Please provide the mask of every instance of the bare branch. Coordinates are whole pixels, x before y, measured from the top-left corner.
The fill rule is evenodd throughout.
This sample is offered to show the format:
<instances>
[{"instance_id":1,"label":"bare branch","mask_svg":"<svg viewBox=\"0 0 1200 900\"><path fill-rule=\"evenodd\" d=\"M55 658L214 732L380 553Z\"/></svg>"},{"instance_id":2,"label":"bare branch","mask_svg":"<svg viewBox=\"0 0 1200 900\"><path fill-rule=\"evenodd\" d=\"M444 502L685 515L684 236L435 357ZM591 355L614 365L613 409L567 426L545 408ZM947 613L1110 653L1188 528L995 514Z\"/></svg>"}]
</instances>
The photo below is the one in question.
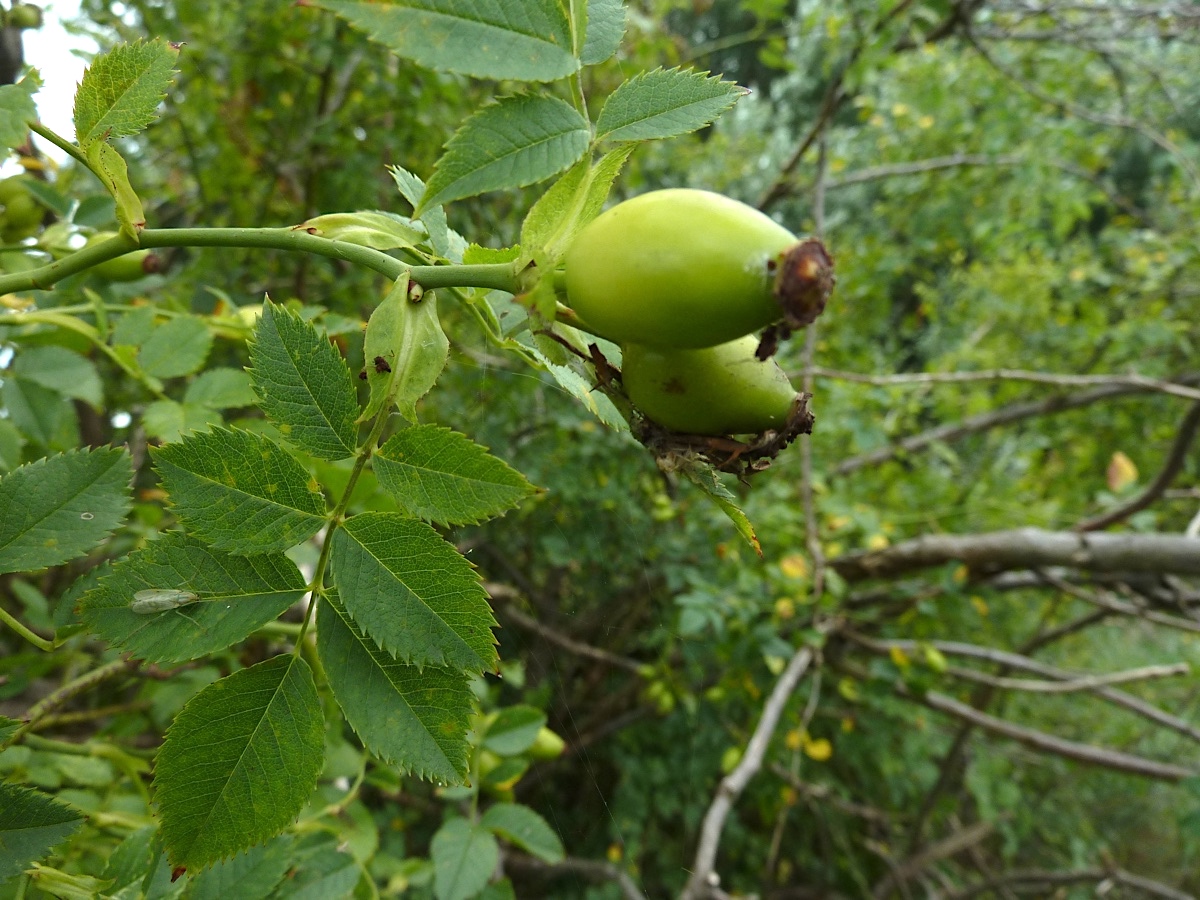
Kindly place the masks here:
<instances>
[{"instance_id":1,"label":"bare branch","mask_svg":"<svg viewBox=\"0 0 1200 900\"><path fill-rule=\"evenodd\" d=\"M1089 677L1080 673L1064 670L1023 655L993 648L966 643L949 641L931 641L930 644L944 654L977 659L1020 671L1029 672L1068 683ZM1200 730L1188 722L1121 690L1101 685L1090 688L1095 695L1146 719L1200 743ZM909 640L875 640L855 632L844 630L842 636L875 652L886 654L894 646L908 653L917 652L920 642Z\"/></svg>"},{"instance_id":2,"label":"bare branch","mask_svg":"<svg viewBox=\"0 0 1200 900\"><path fill-rule=\"evenodd\" d=\"M827 189L834 189L886 178L919 174L950 168L978 166L1004 166L1019 165L1027 162L1024 158L1014 154L1004 155L968 154L960 153L941 157L935 157L914 161L875 166L850 172L828 180Z\"/></svg>"},{"instance_id":3,"label":"bare branch","mask_svg":"<svg viewBox=\"0 0 1200 900\"><path fill-rule=\"evenodd\" d=\"M1154 480L1140 493L1126 503L1108 512L1081 522L1075 526L1075 531L1095 531L1125 519L1137 512L1150 506L1162 495L1182 470L1190 447L1200 427L1200 402L1197 402L1189 411L1182 422L1162 468Z\"/></svg>"},{"instance_id":4,"label":"bare branch","mask_svg":"<svg viewBox=\"0 0 1200 900\"><path fill-rule=\"evenodd\" d=\"M806 646L796 651L774 686L765 704L760 719L740 761L733 771L723 778L704 818L691 875L680 896L680 900L700 900L711 895L711 890L719 884L714 869L716 856L725 821L735 802L751 779L761 769L763 760L786 704L813 660L814 653L811 647Z\"/></svg>"},{"instance_id":5,"label":"bare branch","mask_svg":"<svg viewBox=\"0 0 1200 900\"><path fill-rule=\"evenodd\" d=\"M523 629L534 632L546 640L574 654L592 659L640 675L643 665L634 660L626 658L575 640L536 620L522 612L510 601L498 607L504 617ZM487 582L484 586L489 595L495 599L514 599L519 595L514 589L506 585Z\"/></svg>"},{"instance_id":6,"label":"bare branch","mask_svg":"<svg viewBox=\"0 0 1200 900\"><path fill-rule=\"evenodd\" d=\"M579 874L592 880L616 882L626 900L647 900L629 874L609 862L567 857L556 863L548 863L531 856L513 853L504 856L505 867L550 875L569 874Z\"/></svg>"},{"instance_id":7,"label":"bare branch","mask_svg":"<svg viewBox=\"0 0 1200 900\"><path fill-rule=\"evenodd\" d=\"M836 475L844 475L865 467L881 464L897 457L925 450L935 444L952 442L973 434L1032 418L1085 407L1111 398L1157 390L1143 385L1110 382L1090 390L1033 401L1016 403L929 430L903 439L888 447L846 459L831 471ZM1200 373L1192 373L1179 380L1194 384L1200 382Z\"/></svg>"},{"instance_id":8,"label":"bare branch","mask_svg":"<svg viewBox=\"0 0 1200 900\"><path fill-rule=\"evenodd\" d=\"M1054 887L1075 884L1098 883L1108 883L1136 888L1154 896L1172 900L1197 900L1193 895L1177 890L1167 885L1118 869L1090 869L1062 872L1035 870L1016 870L945 895L945 900L965 900L990 893L1001 887L1012 887L1044 890L1049 895Z\"/></svg>"},{"instance_id":9,"label":"bare branch","mask_svg":"<svg viewBox=\"0 0 1200 900\"><path fill-rule=\"evenodd\" d=\"M968 372L926 372L876 376L817 367L812 370L817 377L882 386L924 385L933 384L954 384L1000 380L1022 381L1060 386L1126 386L1161 392L1188 399L1200 400L1200 389L1176 382L1152 378L1135 373L1092 375L1075 375L1003 368ZM1200 373L1190 373L1183 376L1184 380L1200 381Z\"/></svg>"},{"instance_id":10,"label":"bare branch","mask_svg":"<svg viewBox=\"0 0 1200 900\"><path fill-rule=\"evenodd\" d=\"M1154 665L1116 672L1075 678L1065 681L1049 681L991 676L973 669L954 666L948 666L947 672L956 677L985 684L1002 689L1046 694L1088 692L1106 686L1144 680L1163 678L1189 674L1191 669L1187 663L1180 662L1174 664Z\"/></svg>"},{"instance_id":11,"label":"bare branch","mask_svg":"<svg viewBox=\"0 0 1200 900\"><path fill-rule=\"evenodd\" d=\"M917 696L901 686L896 689L898 694L932 709L971 723L986 731L1014 740L1036 750L1049 753L1080 762L1140 776L1175 782L1200 775L1194 770L1125 753L1067 740L989 715L946 695L933 691Z\"/></svg>"},{"instance_id":12,"label":"bare branch","mask_svg":"<svg viewBox=\"0 0 1200 900\"><path fill-rule=\"evenodd\" d=\"M1103 572L1146 572L1200 575L1200 541L1182 536L1165 534L1056 532L1031 527L963 535L926 535L898 543L884 549L850 554L830 560L830 565L848 581L890 577L920 569L932 567L958 560L977 573L989 574L1009 570L1060 566Z\"/></svg>"},{"instance_id":13,"label":"bare branch","mask_svg":"<svg viewBox=\"0 0 1200 900\"><path fill-rule=\"evenodd\" d=\"M878 900L888 897L901 883L915 878L925 869L934 863L955 855L983 841L994 832L995 826L992 822L982 821L969 826L927 846L918 853L895 866L873 889L872 896Z\"/></svg>"},{"instance_id":14,"label":"bare branch","mask_svg":"<svg viewBox=\"0 0 1200 900\"><path fill-rule=\"evenodd\" d=\"M1172 156L1178 166L1190 178L1194 185L1200 184L1200 173L1177 145L1167 137L1143 122L1121 115L1113 115L1095 112L1066 99L1050 95L998 62L993 55L976 40L968 27L963 33L968 42L993 69L1032 97L1085 121L1105 126L1133 130L1143 135Z\"/></svg>"},{"instance_id":15,"label":"bare branch","mask_svg":"<svg viewBox=\"0 0 1200 900\"><path fill-rule=\"evenodd\" d=\"M1076 598L1109 611L1189 632L1200 633L1200 622L1165 614L1123 601L1106 591L1091 592L1070 583L1048 572L1040 572L1041 580ZM1191 541L1200 547L1200 541L1186 537L1182 539Z\"/></svg>"},{"instance_id":16,"label":"bare branch","mask_svg":"<svg viewBox=\"0 0 1200 900\"><path fill-rule=\"evenodd\" d=\"M828 785L810 783L804 781L778 763L771 763L770 770L800 794L810 799L823 802L841 811L858 818L883 824L892 822L892 815L883 810L846 800L834 793Z\"/></svg>"}]
</instances>

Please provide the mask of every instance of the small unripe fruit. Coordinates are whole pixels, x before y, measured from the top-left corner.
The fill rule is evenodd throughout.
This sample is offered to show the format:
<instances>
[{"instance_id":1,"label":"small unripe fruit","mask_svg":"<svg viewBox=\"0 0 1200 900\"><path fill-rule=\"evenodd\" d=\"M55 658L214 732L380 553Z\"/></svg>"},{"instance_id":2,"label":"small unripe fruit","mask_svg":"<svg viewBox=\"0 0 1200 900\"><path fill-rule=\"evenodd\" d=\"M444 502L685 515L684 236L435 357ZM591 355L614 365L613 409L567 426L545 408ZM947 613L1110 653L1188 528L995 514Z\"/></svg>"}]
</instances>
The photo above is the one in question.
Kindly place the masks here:
<instances>
[{"instance_id":1,"label":"small unripe fruit","mask_svg":"<svg viewBox=\"0 0 1200 900\"><path fill-rule=\"evenodd\" d=\"M41 7L31 4L15 4L7 15L7 24L18 29L33 29L40 28L43 23L43 15Z\"/></svg>"},{"instance_id":2,"label":"small unripe fruit","mask_svg":"<svg viewBox=\"0 0 1200 900\"><path fill-rule=\"evenodd\" d=\"M34 234L38 231L45 213L44 209L29 192L26 186L27 176L17 175L0 181L0 214L2 218L0 229L0 238L5 243L17 243Z\"/></svg>"},{"instance_id":3,"label":"small unripe fruit","mask_svg":"<svg viewBox=\"0 0 1200 900\"><path fill-rule=\"evenodd\" d=\"M534 742L528 750L528 754L532 759L539 760L555 759L565 751L565 740L547 727L543 726L539 731Z\"/></svg>"},{"instance_id":4,"label":"small unripe fruit","mask_svg":"<svg viewBox=\"0 0 1200 900\"><path fill-rule=\"evenodd\" d=\"M140 249L100 263L89 270L101 279L111 282L128 282L135 281L162 270L162 260L147 249ZM117 236L115 232L98 232L88 239L86 246L92 246Z\"/></svg>"},{"instance_id":5,"label":"small unripe fruit","mask_svg":"<svg viewBox=\"0 0 1200 900\"><path fill-rule=\"evenodd\" d=\"M786 426L798 394L773 358L762 362L755 357L757 338L746 336L735 341L709 348L690 350L658 349L631 344L624 347L622 379L626 392L632 402L648 419L669 430L685 434L708 435L760 434L770 429L779 430Z\"/></svg>"},{"instance_id":6,"label":"small unripe fruit","mask_svg":"<svg viewBox=\"0 0 1200 900\"><path fill-rule=\"evenodd\" d=\"M818 240L802 240L758 210L722 195L693 189L669 189L647 193L618 204L588 224L575 239L565 257L565 283L570 306L591 330L616 342L691 349L725 343L782 320L792 329L807 325L821 312L833 284L832 261Z\"/></svg>"}]
</instances>

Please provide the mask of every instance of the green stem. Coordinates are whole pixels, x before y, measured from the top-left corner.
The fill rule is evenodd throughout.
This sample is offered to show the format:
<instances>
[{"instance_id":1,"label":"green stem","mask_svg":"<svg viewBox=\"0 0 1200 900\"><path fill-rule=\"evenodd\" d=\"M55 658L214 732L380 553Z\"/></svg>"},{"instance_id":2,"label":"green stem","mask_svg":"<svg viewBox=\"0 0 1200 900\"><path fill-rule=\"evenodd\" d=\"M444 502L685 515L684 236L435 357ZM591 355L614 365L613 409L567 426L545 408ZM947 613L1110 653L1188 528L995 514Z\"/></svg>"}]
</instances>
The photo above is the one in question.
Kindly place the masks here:
<instances>
[{"instance_id":1,"label":"green stem","mask_svg":"<svg viewBox=\"0 0 1200 900\"><path fill-rule=\"evenodd\" d=\"M345 514L358 479L372 455L391 413L400 384L401 367L397 365L393 372L388 393L373 423L371 432L359 448L355 462L342 495L328 518L329 522L311 583L310 605L293 653L299 655L318 595L323 590L324 574L331 553L333 537ZM402 291L407 296L410 281L402 275L393 287L391 293Z\"/></svg>"},{"instance_id":2,"label":"green stem","mask_svg":"<svg viewBox=\"0 0 1200 900\"><path fill-rule=\"evenodd\" d=\"M0 620L6 624L26 640L43 651L53 651L57 646L53 641L42 638L2 608L0 608Z\"/></svg>"},{"instance_id":3,"label":"green stem","mask_svg":"<svg viewBox=\"0 0 1200 900\"><path fill-rule=\"evenodd\" d=\"M64 685L30 708L25 717L26 721L13 736L13 741L27 732L39 720L55 709L69 701L72 697L91 689L108 679L124 673L137 667L135 660L119 659L88 672Z\"/></svg>"},{"instance_id":4,"label":"green stem","mask_svg":"<svg viewBox=\"0 0 1200 900\"><path fill-rule=\"evenodd\" d=\"M0 295L27 290L48 290L61 279L140 248L191 247L229 247L271 249L311 253L360 265L377 272L394 281L407 271L412 282L426 289L450 287L476 287L519 293L518 280L511 264L445 265L410 265L378 250L356 244L319 237L298 228L179 228L177 229L144 229L138 242L124 234L82 249L62 259L29 271L0 276Z\"/></svg>"},{"instance_id":5,"label":"green stem","mask_svg":"<svg viewBox=\"0 0 1200 900\"><path fill-rule=\"evenodd\" d=\"M29 125L30 130L49 141L79 162L90 171L92 167L83 152L74 144L39 122L34 122Z\"/></svg>"},{"instance_id":6,"label":"green stem","mask_svg":"<svg viewBox=\"0 0 1200 900\"><path fill-rule=\"evenodd\" d=\"M44 311L37 310L5 314L0 314L0 325L30 325L34 324L51 325L73 331L85 337L101 352L130 377L140 384L159 399L163 400L168 399L161 384L124 358L108 345L94 327L73 316L63 314L62 308ZM0 275L0 283L4 279Z\"/></svg>"}]
</instances>

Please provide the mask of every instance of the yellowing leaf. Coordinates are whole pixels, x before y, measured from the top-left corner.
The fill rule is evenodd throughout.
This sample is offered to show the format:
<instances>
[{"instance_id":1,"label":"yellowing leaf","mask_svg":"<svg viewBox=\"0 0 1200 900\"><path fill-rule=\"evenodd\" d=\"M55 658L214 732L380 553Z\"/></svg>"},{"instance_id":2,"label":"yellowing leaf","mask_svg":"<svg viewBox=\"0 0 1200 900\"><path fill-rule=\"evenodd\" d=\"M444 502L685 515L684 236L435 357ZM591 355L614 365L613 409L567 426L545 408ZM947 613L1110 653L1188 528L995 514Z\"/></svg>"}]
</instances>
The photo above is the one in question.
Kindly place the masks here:
<instances>
[{"instance_id":1,"label":"yellowing leaf","mask_svg":"<svg viewBox=\"0 0 1200 900\"><path fill-rule=\"evenodd\" d=\"M1118 492L1138 480L1138 469L1129 457L1120 451L1116 451L1112 456L1106 471L1107 484L1110 491Z\"/></svg>"},{"instance_id":2,"label":"yellowing leaf","mask_svg":"<svg viewBox=\"0 0 1200 900\"><path fill-rule=\"evenodd\" d=\"M832 744L826 739L822 738L808 741L803 748L806 755L816 761L825 761L831 758L832 754Z\"/></svg>"},{"instance_id":3,"label":"yellowing leaf","mask_svg":"<svg viewBox=\"0 0 1200 900\"><path fill-rule=\"evenodd\" d=\"M841 728L843 732L848 733L854 731L856 726L854 718L850 716L842 717L841 724Z\"/></svg>"},{"instance_id":4,"label":"yellowing leaf","mask_svg":"<svg viewBox=\"0 0 1200 900\"><path fill-rule=\"evenodd\" d=\"M620 844L614 843L611 843L607 849L606 856L609 862L615 864L620 862L623 857L623 850Z\"/></svg>"},{"instance_id":5,"label":"yellowing leaf","mask_svg":"<svg viewBox=\"0 0 1200 900\"><path fill-rule=\"evenodd\" d=\"M838 684L838 691L842 698L850 702L856 702L860 699L860 695L857 682L850 678L842 678Z\"/></svg>"},{"instance_id":6,"label":"yellowing leaf","mask_svg":"<svg viewBox=\"0 0 1200 900\"><path fill-rule=\"evenodd\" d=\"M898 646L892 646L889 651L890 658L895 665L900 668L907 668L911 663L910 659L903 649Z\"/></svg>"},{"instance_id":7,"label":"yellowing leaf","mask_svg":"<svg viewBox=\"0 0 1200 900\"><path fill-rule=\"evenodd\" d=\"M988 605L984 599L978 596L971 596L970 601L977 614L983 617L987 617L989 614L989 609Z\"/></svg>"},{"instance_id":8,"label":"yellowing leaf","mask_svg":"<svg viewBox=\"0 0 1200 900\"><path fill-rule=\"evenodd\" d=\"M741 758L742 752L741 748L737 747L729 747L722 756L721 763L721 770L723 774L729 774L738 764Z\"/></svg>"},{"instance_id":9,"label":"yellowing leaf","mask_svg":"<svg viewBox=\"0 0 1200 900\"><path fill-rule=\"evenodd\" d=\"M804 734L802 730L798 729L792 729L785 735L785 745L789 750L796 751L802 748L804 740Z\"/></svg>"},{"instance_id":10,"label":"yellowing leaf","mask_svg":"<svg viewBox=\"0 0 1200 900\"><path fill-rule=\"evenodd\" d=\"M789 578L800 579L807 577L809 573L809 569L807 561L804 556L797 554L791 554L780 560L779 567L783 575Z\"/></svg>"},{"instance_id":11,"label":"yellowing leaf","mask_svg":"<svg viewBox=\"0 0 1200 900\"><path fill-rule=\"evenodd\" d=\"M887 537L881 533L877 533L868 538L866 545L868 550L876 551L886 548L890 543Z\"/></svg>"},{"instance_id":12,"label":"yellowing leaf","mask_svg":"<svg viewBox=\"0 0 1200 900\"><path fill-rule=\"evenodd\" d=\"M795 614L795 603L789 598L784 597L776 600L774 607L776 616L781 619L791 619Z\"/></svg>"}]
</instances>

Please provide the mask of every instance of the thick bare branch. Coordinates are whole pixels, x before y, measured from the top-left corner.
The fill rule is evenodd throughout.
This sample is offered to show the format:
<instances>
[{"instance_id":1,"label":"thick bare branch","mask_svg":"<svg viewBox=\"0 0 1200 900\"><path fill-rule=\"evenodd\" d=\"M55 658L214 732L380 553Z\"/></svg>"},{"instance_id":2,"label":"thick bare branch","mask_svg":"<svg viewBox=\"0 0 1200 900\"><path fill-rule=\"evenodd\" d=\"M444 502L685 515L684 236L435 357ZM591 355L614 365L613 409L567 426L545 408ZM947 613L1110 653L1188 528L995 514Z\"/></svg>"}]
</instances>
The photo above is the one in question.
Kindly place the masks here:
<instances>
[{"instance_id":1,"label":"thick bare branch","mask_svg":"<svg viewBox=\"0 0 1200 900\"><path fill-rule=\"evenodd\" d=\"M922 451L937 443L949 443L971 435L1024 420L1081 408L1116 397L1147 392L1159 388L1125 382L1121 383L1108 383L1089 390L1032 401L1016 403L945 425L905 438L890 446L846 459L831 471L836 475L844 475L865 467L877 465L903 455ZM1200 373L1190 373L1176 380L1185 387L1200 382Z\"/></svg>"},{"instance_id":2,"label":"thick bare branch","mask_svg":"<svg viewBox=\"0 0 1200 900\"><path fill-rule=\"evenodd\" d=\"M1057 532L1029 527L1009 530L962 535L926 535L879 550L850 554L831 560L829 565L849 581L890 577L959 560L976 573L987 574L1010 570L1060 566L1102 572L1145 572L1200 575L1200 541L1183 536L1163 534Z\"/></svg>"},{"instance_id":3,"label":"thick bare branch","mask_svg":"<svg viewBox=\"0 0 1200 900\"><path fill-rule=\"evenodd\" d=\"M1166 490L1182 470L1190 447L1200 427L1200 402L1196 402L1184 418L1163 466L1153 481L1135 497L1118 507L1108 512L1081 522L1074 527L1078 531L1096 531L1123 520L1154 503Z\"/></svg>"},{"instance_id":4,"label":"thick bare branch","mask_svg":"<svg viewBox=\"0 0 1200 900\"><path fill-rule=\"evenodd\" d=\"M1195 770L1122 752L1071 741L989 715L946 695L931 690L920 697L899 686L897 693L929 708L971 723L986 731L1018 742L1033 749L1081 762L1135 775L1174 782L1200 775Z\"/></svg>"}]
</instances>

